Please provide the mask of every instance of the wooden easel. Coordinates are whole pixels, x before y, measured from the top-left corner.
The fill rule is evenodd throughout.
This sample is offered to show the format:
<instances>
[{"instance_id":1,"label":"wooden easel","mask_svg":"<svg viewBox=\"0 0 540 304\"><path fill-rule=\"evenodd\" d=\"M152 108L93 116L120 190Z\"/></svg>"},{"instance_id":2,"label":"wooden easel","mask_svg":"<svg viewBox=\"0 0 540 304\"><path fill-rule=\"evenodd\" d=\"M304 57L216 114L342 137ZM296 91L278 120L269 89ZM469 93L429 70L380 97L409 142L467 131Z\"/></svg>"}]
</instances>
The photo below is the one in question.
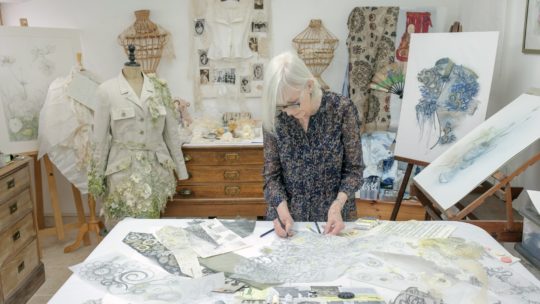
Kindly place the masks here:
<instances>
[{"instance_id":1,"label":"wooden easel","mask_svg":"<svg viewBox=\"0 0 540 304\"><path fill-rule=\"evenodd\" d=\"M407 162L407 167L402 181L398 193L390 218L391 221L395 221L399 212L407 186L413 169L414 165L427 166L429 163L424 162L416 160L406 158L398 156L394 156L394 160L398 161Z\"/></svg>"},{"instance_id":2,"label":"wooden easel","mask_svg":"<svg viewBox=\"0 0 540 304\"><path fill-rule=\"evenodd\" d=\"M503 190L505 199L506 209L506 221L496 220L487 221L483 220L465 220L465 222L479 226L488 232L499 241L512 242L520 242L522 236L523 222L514 220L512 202L518 196L520 191L514 192L511 186L511 181L516 177L523 173L527 168L540 160L540 152L529 159L508 176L501 173L496 173L493 175L498 181L496 184L490 187L477 198L468 205L455 214L449 214L443 211L439 210L435 201L426 193L414 184L413 186L417 192L417 196L431 218L435 220L442 220L443 213L449 220L462 220L470 214L474 210L484 203L489 196L493 195L499 191Z\"/></svg>"},{"instance_id":3,"label":"wooden easel","mask_svg":"<svg viewBox=\"0 0 540 304\"><path fill-rule=\"evenodd\" d=\"M78 249L83 241L86 246L89 239L89 235L92 231L96 233L96 237L99 243L102 238L100 234L100 230L105 228L102 222L96 218L95 207L95 201L92 195L88 194L88 201L90 217L88 222L79 227L79 231L76 240L70 245L64 248L64 253L68 253Z\"/></svg>"}]
</instances>

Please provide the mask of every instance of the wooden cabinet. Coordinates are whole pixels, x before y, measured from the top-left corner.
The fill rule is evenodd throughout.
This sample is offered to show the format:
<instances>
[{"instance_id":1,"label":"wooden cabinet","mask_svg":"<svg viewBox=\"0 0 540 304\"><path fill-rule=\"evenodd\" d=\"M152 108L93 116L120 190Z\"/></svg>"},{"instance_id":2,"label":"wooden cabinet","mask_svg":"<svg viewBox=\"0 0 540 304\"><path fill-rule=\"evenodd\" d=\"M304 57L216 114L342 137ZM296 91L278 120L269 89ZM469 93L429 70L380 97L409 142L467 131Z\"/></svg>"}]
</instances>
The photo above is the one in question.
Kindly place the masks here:
<instances>
[{"instance_id":1,"label":"wooden cabinet","mask_svg":"<svg viewBox=\"0 0 540 304\"><path fill-rule=\"evenodd\" d=\"M262 145L230 146L191 146L182 148L187 168L189 178L178 182L176 195L170 200L164 213L164 217L188 217L192 216L201 217L215 216L226 217L239 215L244 216L264 216L266 209L263 191L263 178L262 174L264 161L263 149Z\"/></svg>"},{"instance_id":2,"label":"wooden cabinet","mask_svg":"<svg viewBox=\"0 0 540 304\"><path fill-rule=\"evenodd\" d=\"M25 303L35 292L45 280L44 267L40 260L35 218L33 212L33 204L31 194L31 185L29 159L18 160L0 169L0 304L19 303Z\"/></svg>"}]
</instances>

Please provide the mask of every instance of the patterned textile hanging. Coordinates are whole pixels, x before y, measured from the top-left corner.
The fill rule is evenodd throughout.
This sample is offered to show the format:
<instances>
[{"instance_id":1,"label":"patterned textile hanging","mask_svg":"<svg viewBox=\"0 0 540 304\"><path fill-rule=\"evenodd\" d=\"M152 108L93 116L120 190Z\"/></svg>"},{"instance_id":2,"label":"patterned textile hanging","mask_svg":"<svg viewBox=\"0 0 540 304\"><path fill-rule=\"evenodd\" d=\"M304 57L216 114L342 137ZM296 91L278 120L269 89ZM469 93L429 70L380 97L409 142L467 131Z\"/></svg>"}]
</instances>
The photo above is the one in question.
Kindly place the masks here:
<instances>
[{"instance_id":1,"label":"patterned textile hanging","mask_svg":"<svg viewBox=\"0 0 540 304\"><path fill-rule=\"evenodd\" d=\"M328 89L330 87L322 80L321 75L327 67L328 67L334 56L334 51L337 47L339 40L322 25L322 21L319 19L312 19L308 27L293 39L293 44L299 56L305 63L324 89Z\"/></svg>"},{"instance_id":2,"label":"patterned textile hanging","mask_svg":"<svg viewBox=\"0 0 540 304\"><path fill-rule=\"evenodd\" d=\"M145 73L156 73L163 51L170 37L170 33L158 25L149 20L150 10L139 10L135 12L136 19L135 23L122 32L118 37L119 44L123 46L127 56L128 54L128 45L132 44L136 47L135 56L138 62L140 62Z\"/></svg>"},{"instance_id":3,"label":"patterned textile hanging","mask_svg":"<svg viewBox=\"0 0 540 304\"><path fill-rule=\"evenodd\" d=\"M349 16L348 22L349 34L347 40L349 55L349 96L358 109L362 122L362 132L381 131L386 131L390 123L390 93L371 90L369 86L375 73L395 61L395 43L397 19L399 11L399 7L355 7Z\"/></svg>"},{"instance_id":4,"label":"patterned textile hanging","mask_svg":"<svg viewBox=\"0 0 540 304\"><path fill-rule=\"evenodd\" d=\"M408 56L410 40L410 33L426 33L429 31L429 27L432 27L431 14L430 12L406 12L406 29L402 36L398 49L396 51L396 56L397 60L405 62L408 61Z\"/></svg>"}]
</instances>

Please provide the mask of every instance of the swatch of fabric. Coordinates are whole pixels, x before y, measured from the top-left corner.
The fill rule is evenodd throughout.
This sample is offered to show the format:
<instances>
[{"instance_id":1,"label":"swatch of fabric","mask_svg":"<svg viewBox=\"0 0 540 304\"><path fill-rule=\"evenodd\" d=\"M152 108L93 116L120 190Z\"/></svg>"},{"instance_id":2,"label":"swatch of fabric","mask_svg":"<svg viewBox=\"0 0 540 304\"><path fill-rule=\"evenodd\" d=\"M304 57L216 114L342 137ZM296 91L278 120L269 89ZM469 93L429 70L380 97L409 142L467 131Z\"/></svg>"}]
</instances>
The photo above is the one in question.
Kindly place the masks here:
<instances>
[{"instance_id":1,"label":"swatch of fabric","mask_svg":"<svg viewBox=\"0 0 540 304\"><path fill-rule=\"evenodd\" d=\"M150 233L146 233L130 232L123 240L123 242L144 256L155 261L164 269L169 273L181 276L188 276L182 272L172 252L162 244Z\"/></svg>"}]
</instances>

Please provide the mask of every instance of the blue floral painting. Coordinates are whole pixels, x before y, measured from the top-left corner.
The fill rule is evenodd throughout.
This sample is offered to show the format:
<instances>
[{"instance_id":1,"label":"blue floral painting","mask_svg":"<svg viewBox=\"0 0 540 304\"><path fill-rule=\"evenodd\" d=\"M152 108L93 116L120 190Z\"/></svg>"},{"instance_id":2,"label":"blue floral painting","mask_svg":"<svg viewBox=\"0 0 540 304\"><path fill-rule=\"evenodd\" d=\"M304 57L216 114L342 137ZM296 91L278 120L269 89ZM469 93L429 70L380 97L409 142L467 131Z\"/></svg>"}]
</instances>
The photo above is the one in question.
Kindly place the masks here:
<instances>
[{"instance_id":1,"label":"blue floral painting","mask_svg":"<svg viewBox=\"0 0 540 304\"><path fill-rule=\"evenodd\" d=\"M440 144L443 145L455 142L457 138L455 134L455 130L467 115L473 116L480 102L475 98L478 94L480 87L477 74L472 70L462 65L457 64L448 58L442 58L437 60L434 66L420 71L417 76L420 86L421 98L419 102L415 107L416 113L416 118L419 125L421 134L425 134L427 128L434 130L438 130L437 141L429 148L432 149Z\"/></svg>"}]
</instances>

